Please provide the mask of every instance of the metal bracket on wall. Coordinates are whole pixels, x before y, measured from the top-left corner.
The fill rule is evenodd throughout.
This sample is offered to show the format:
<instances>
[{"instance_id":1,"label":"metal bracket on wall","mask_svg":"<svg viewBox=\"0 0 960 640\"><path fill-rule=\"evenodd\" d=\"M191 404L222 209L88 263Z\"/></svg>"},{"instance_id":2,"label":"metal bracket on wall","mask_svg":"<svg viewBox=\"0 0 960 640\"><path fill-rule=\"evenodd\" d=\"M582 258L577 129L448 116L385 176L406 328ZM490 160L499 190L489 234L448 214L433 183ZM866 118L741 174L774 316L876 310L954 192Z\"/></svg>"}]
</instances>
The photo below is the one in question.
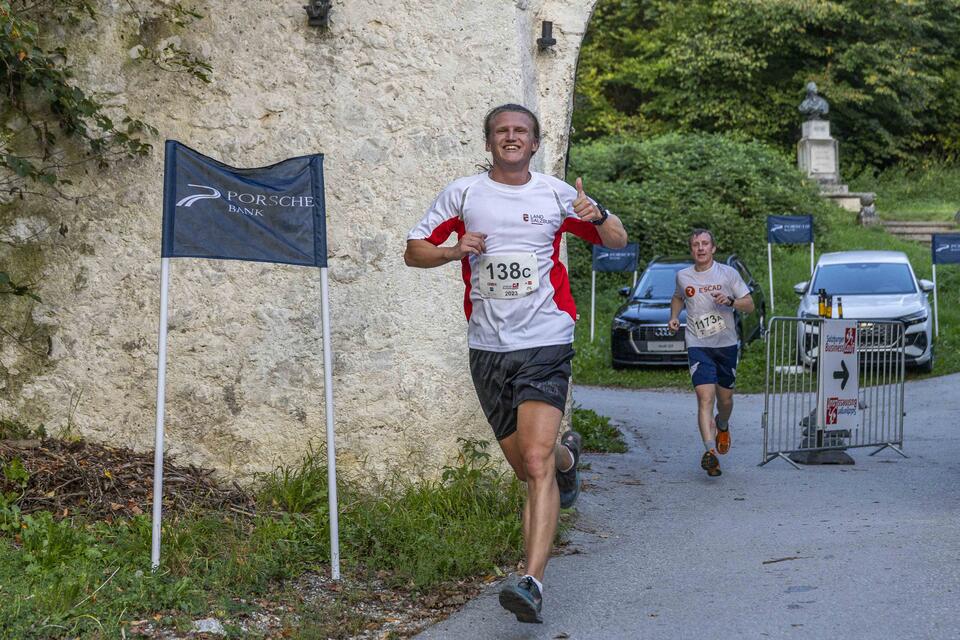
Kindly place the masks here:
<instances>
[{"instance_id":1,"label":"metal bracket on wall","mask_svg":"<svg viewBox=\"0 0 960 640\"><path fill-rule=\"evenodd\" d=\"M325 29L329 27L329 16L332 6L332 0L310 0L309 4L304 6L308 16L308 22L309 26L322 28Z\"/></svg>"},{"instance_id":2,"label":"metal bracket on wall","mask_svg":"<svg viewBox=\"0 0 960 640\"><path fill-rule=\"evenodd\" d=\"M553 46L557 43L556 39L552 37L552 31L553 23L550 21L542 21L542 28L541 37L536 41L540 51L544 51Z\"/></svg>"}]
</instances>

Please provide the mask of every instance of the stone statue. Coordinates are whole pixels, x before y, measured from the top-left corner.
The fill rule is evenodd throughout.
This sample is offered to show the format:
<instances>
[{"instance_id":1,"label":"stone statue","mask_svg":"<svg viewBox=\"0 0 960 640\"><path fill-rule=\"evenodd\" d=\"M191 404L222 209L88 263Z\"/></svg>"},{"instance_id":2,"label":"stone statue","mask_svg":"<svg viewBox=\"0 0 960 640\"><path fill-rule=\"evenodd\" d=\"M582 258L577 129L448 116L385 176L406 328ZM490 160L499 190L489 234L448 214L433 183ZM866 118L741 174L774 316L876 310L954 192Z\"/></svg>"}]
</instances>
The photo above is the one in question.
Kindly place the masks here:
<instances>
[{"instance_id":1,"label":"stone statue","mask_svg":"<svg viewBox=\"0 0 960 640\"><path fill-rule=\"evenodd\" d=\"M858 217L858 223L863 226L867 226L879 224L879 217L876 211L875 202L875 195L872 193L863 193L860 197L861 208Z\"/></svg>"},{"instance_id":2,"label":"stone statue","mask_svg":"<svg viewBox=\"0 0 960 640\"><path fill-rule=\"evenodd\" d=\"M806 96L799 106L800 113L805 116L808 120L821 119L829 112L829 105L827 101L817 93L817 85L813 82L809 82L806 86Z\"/></svg>"}]
</instances>

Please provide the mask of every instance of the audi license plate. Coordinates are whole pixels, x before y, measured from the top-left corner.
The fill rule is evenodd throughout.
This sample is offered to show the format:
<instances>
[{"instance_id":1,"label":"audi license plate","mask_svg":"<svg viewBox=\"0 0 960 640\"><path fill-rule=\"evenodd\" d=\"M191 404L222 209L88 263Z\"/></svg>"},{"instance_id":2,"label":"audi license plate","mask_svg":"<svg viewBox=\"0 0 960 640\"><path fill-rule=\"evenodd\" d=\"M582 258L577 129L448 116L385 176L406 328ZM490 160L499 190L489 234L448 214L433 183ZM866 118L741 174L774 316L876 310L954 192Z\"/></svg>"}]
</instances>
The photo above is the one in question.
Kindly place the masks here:
<instances>
[{"instance_id":1,"label":"audi license plate","mask_svg":"<svg viewBox=\"0 0 960 640\"><path fill-rule=\"evenodd\" d=\"M681 341L669 341L651 342L653 341L647 343L647 347L650 352L682 352L685 348L685 342Z\"/></svg>"}]
</instances>

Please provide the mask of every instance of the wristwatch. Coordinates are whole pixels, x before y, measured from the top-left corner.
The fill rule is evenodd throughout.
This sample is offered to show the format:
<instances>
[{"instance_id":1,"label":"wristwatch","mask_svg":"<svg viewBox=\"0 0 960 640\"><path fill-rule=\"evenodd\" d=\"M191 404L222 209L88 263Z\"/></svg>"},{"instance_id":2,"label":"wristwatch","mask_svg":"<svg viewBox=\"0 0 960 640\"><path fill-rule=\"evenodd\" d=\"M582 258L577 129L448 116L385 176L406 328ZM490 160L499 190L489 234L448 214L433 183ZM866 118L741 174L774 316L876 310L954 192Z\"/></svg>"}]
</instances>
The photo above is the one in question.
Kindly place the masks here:
<instances>
[{"instance_id":1,"label":"wristwatch","mask_svg":"<svg viewBox=\"0 0 960 640\"><path fill-rule=\"evenodd\" d=\"M596 205L598 209L601 213L601 218L591 221L592 224L596 226L600 226L606 221L610 214L609 210L604 207L597 201Z\"/></svg>"}]
</instances>

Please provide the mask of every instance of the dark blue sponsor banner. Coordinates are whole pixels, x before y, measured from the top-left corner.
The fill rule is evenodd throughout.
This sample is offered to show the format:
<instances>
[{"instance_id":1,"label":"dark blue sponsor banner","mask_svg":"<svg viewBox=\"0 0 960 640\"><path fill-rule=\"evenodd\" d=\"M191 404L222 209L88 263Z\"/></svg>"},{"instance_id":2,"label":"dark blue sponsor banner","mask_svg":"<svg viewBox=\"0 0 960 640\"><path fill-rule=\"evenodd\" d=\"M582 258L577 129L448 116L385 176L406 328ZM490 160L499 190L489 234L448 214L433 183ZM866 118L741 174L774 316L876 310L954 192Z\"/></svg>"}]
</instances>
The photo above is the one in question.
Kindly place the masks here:
<instances>
[{"instance_id":1,"label":"dark blue sponsor banner","mask_svg":"<svg viewBox=\"0 0 960 640\"><path fill-rule=\"evenodd\" d=\"M234 168L199 153L175 141L167 140L165 158L162 257L189 257L267 262L320 267L327 267L327 251L322 153L288 159L267 167L253 168Z\"/></svg>"},{"instance_id":2,"label":"dark blue sponsor banner","mask_svg":"<svg viewBox=\"0 0 960 640\"><path fill-rule=\"evenodd\" d=\"M637 270L637 265L639 252L637 243L630 243L621 249L610 249L597 245L593 245L592 269L599 272L631 272Z\"/></svg>"},{"instance_id":3,"label":"dark blue sponsor banner","mask_svg":"<svg viewBox=\"0 0 960 640\"><path fill-rule=\"evenodd\" d=\"M768 243L777 244L802 244L814 242L813 227L813 215L795 216L787 216L767 215L767 237Z\"/></svg>"},{"instance_id":4,"label":"dark blue sponsor banner","mask_svg":"<svg viewBox=\"0 0 960 640\"><path fill-rule=\"evenodd\" d=\"M933 234L931 247L933 264L943 264L960 263L960 234Z\"/></svg>"}]
</instances>

